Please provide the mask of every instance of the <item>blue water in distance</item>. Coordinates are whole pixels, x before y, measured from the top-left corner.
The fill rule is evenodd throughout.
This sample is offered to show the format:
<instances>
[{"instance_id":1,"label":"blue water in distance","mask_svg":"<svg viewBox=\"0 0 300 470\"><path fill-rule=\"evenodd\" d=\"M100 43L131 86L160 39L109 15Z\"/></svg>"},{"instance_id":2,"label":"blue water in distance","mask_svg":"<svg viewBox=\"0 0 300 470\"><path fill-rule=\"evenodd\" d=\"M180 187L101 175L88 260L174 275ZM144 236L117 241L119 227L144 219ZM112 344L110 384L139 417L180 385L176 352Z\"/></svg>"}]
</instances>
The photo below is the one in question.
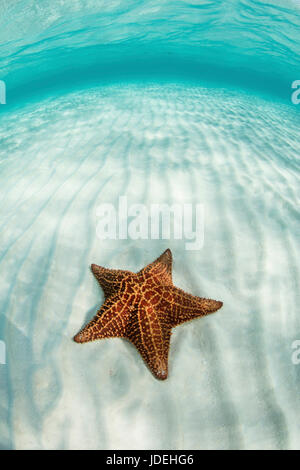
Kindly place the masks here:
<instances>
[{"instance_id":1,"label":"blue water in distance","mask_svg":"<svg viewBox=\"0 0 300 470\"><path fill-rule=\"evenodd\" d=\"M205 80L250 88L279 95L283 98L290 99L290 83L299 75L300 64L299 55L299 1L250 1L228 0L219 2L204 0L186 1L127 1L108 2L102 1L80 2L56 2L40 1L35 11L26 1L2 5L0 38L1 78L7 82L11 103L21 99L29 94L55 89L68 88L78 84L85 86L92 82L97 83L109 80L136 78L141 80L151 77L160 79L174 77L182 79Z\"/></svg>"},{"instance_id":2,"label":"blue water in distance","mask_svg":"<svg viewBox=\"0 0 300 470\"><path fill-rule=\"evenodd\" d=\"M49 1L0 1L0 80L6 81L7 105L0 105L0 340L6 343L6 365L0 363L0 447L23 449L136 449L256 449L299 449L300 371L295 350L300 339L299 294L299 204L300 106L292 103L292 82L300 79L300 2L285 0L183 0ZM120 339L77 345L70 339L94 313L104 299L89 270L90 263L137 271L169 247L174 253L174 283L194 294L223 300L225 306L213 316L181 326L172 334L169 379L162 383L153 378L132 346ZM185 250L185 240L100 240L97 236L97 208L103 203L118 204L119 195L126 195L130 203L202 203L205 209L204 248L194 252Z\"/></svg>"}]
</instances>

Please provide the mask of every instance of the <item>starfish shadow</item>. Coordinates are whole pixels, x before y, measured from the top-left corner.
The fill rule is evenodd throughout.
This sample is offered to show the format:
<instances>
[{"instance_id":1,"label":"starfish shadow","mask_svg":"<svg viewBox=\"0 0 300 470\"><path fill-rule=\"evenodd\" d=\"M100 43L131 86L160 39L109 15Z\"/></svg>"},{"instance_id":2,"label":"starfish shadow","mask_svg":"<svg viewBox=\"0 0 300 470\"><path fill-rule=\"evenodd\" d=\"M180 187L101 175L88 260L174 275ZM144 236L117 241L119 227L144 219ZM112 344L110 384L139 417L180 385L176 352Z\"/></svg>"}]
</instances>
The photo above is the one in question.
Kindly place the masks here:
<instances>
[{"instance_id":1,"label":"starfish shadow","mask_svg":"<svg viewBox=\"0 0 300 470\"><path fill-rule=\"evenodd\" d=\"M99 304L97 303L92 308L88 310L85 316L85 319L83 324L82 327L83 328L94 318L97 313L99 309Z\"/></svg>"}]
</instances>

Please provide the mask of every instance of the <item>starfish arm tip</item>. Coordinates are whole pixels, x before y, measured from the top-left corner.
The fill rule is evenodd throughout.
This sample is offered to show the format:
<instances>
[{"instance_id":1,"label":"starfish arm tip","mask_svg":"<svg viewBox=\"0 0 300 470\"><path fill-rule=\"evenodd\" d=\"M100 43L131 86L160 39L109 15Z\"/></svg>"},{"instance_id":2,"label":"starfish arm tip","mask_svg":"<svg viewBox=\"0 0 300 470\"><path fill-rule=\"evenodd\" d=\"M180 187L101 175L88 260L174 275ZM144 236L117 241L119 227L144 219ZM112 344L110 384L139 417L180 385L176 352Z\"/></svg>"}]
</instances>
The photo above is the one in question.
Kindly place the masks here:
<instances>
[{"instance_id":1,"label":"starfish arm tip","mask_svg":"<svg viewBox=\"0 0 300 470\"><path fill-rule=\"evenodd\" d=\"M160 259L165 259L165 261L170 262L168 263L172 262L172 253L171 249L167 248L162 254L160 257Z\"/></svg>"},{"instance_id":2,"label":"starfish arm tip","mask_svg":"<svg viewBox=\"0 0 300 470\"><path fill-rule=\"evenodd\" d=\"M153 374L157 379L162 380L166 380L168 377L168 359L166 358L157 358L154 364L151 364L150 368Z\"/></svg>"},{"instance_id":3,"label":"starfish arm tip","mask_svg":"<svg viewBox=\"0 0 300 470\"><path fill-rule=\"evenodd\" d=\"M82 337L81 333L79 333L73 337L73 341L77 343L81 343L82 341Z\"/></svg>"},{"instance_id":4,"label":"starfish arm tip","mask_svg":"<svg viewBox=\"0 0 300 470\"><path fill-rule=\"evenodd\" d=\"M223 302L221 301L216 300L207 298L200 298L199 300L199 304L201 308L208 313L213 313L220 309L223 305Z\"/></svg>"},{"instance_id":5,"label":"starfish arm tip","mask_svg":"<svg viewBox=\"0 0 300 470\"><path fill-rule=\"evenodd\" d=\"M207 312L205 313L213 313L217 311L223 306L223 303L224 302L211 299L200 299L200 303L202 307L203 304L204 310L205 311Z\"/></svg>"},{"instance_id":6,"label":"starfish arm tip","mask_svg":"<svg viewBox=\"0 0 300 470\"><path fill-rule=\"evenodd\" d=\"M92 336L87 328L81 331L73 337L74 342L79 343L84 343L92 341L97 338Z\"/></svg>"},{"instance_id":7,"label":"starfish arm tip","mask_svg":"<svg viewBox=\"0 0 300 470\"><path fill-rule=\"evenodd\" d=\"M167 379L168 377L168 372L164 371L160 371L162 372L158 372L154 373L154 374L157 379L162 381Z\"/></svg>"}]
</instances>

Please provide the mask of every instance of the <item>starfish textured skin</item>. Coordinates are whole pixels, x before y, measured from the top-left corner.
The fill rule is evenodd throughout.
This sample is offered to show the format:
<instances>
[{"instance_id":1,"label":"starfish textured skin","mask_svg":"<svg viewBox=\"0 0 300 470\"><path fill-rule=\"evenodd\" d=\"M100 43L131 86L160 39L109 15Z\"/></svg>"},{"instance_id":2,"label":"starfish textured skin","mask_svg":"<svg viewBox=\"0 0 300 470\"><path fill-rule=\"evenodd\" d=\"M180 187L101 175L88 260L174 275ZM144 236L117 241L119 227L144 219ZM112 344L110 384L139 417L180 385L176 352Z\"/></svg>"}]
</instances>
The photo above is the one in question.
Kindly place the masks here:
<instances>
[{"instance_id":1,"label":"starfish textured skin","mask_svg":"<svg viewBox=\"0 0 300 470\"><path fill-rule=\"evenodd\" d=\"M172 280L172 253L168 248L160 257L137 273L133 273L129 271L109 269L92 264L91 269L104 292L105 301L93 320L86 325L74 338L76 342L83 343L100 339L116 337L126 338L133 343L156 378L163 380L168 377L168 357L171 333L172 328L192 319L212 313L221 308L223 303L219 301L193 296L174 286Z\"/></svg>"}]
</instances>

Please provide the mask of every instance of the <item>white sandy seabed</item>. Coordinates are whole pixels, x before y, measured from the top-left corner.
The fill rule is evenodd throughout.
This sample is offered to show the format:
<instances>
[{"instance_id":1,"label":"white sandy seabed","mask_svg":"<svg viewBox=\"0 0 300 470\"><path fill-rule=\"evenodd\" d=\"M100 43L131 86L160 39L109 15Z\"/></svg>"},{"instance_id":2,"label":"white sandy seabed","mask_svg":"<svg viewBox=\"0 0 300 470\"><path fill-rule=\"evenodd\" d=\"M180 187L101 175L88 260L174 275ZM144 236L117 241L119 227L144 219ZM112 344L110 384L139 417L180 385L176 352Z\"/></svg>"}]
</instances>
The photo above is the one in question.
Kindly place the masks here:
<instances>
[{"instance_id":1,"label":"white sandy seabed","mask_svg":"<svg viewBox=\"0 0 300 470\"><path fill-rule=\"evenodd\" d=\"M168 84L143 86L134 85L102 87L32 104L1 116L0 178L1 182L0 271L1 333L7 347L7 365L0 365L0 446L19 448L188 449L299 448L300 395L300 366L292 362L292 343L300 337L299 295L299 224L299 116L293 107L238 92ZM168 381L160 382L153 377L134 348L125 340L115 339L80 345L73 342L72 337L95 312L104 298L89 269L91 263L137 271L168 247L174 252L174 284L194 294L222 300L225 306L216 314L178 327L172 335ZM185 251L185 240L98 240L96 208L105 201L117 205L120 194L133 203L202 203L205 208L205 242L200 251Z\"/></svg>"}]
</instances>

